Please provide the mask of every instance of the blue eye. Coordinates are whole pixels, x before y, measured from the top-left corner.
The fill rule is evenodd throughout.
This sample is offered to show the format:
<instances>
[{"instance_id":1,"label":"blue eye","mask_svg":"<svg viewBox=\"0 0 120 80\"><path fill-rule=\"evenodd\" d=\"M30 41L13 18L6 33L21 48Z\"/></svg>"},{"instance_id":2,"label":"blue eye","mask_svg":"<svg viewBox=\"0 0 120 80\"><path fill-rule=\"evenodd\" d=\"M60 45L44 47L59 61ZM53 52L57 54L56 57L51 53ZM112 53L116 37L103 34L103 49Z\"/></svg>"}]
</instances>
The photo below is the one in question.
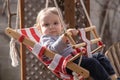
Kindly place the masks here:
<instances>
[{"instance_id":1,"label":"blue eye","mask_svg":"<svg viewBox=\"0 0 120 80\"><path fill-rule=\"evenodd\" d=\"M49 27L50 24L46 24L48 23L44 24L45 27Z\"/></svg>"},{"instance_id":2,"label":"blue eye","mask_svg":"<svg viewBox=\"0 0 120 80\"><path fill-rule=\"evenodd\" d=\"M58 25L59 23L58 22L54 22L54 25Z\"/></svg>"}]
</instances>

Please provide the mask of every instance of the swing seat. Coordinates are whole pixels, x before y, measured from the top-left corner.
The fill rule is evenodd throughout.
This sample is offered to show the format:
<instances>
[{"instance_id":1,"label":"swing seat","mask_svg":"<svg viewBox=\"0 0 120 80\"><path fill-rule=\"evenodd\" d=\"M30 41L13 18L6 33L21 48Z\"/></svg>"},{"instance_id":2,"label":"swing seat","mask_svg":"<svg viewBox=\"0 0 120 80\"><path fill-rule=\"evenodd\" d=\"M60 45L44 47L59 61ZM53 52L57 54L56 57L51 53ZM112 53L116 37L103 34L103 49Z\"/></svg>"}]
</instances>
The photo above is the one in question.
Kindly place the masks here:
<instances>
[{"instance_id":1,"label":"swing seat","mask_svg":"<svg viewBox=\"0 0 120 80\"><path fill-rule=\"evenodd\" d=\"M54 53L47 49L43 46L40 43L40 36L41 36L39 32L35 27L32 27L30 28L19 29L16 31L10 28L6 28L6 34L14 38L20 42L26 45L28 49L32 52L33 52L33 54L37 56L40 61L44 63L42 64L44 64L57 76L62 79L67 80L73 80L73 76L65 73L63 72L64 73L60 72L61 73L57 72L57 70L59 71L64 70L64 68L62 69L60 68L64 66L59 65L62 64L64 64L60 62L65 62L65 66L64 67L66 67L78 74L80 74L80 76L82 76L80 80L82 80L84 78L88 78L89 76L89 71L88 71L85 69L81 67L76 64L75 64L71 61L67 61L67 58L65 58L59 55ZM52 61L44 61L42 58L43 55L47 56L47 57L52 59ZM60 63L61 64L57 64L58 63ZM57 62L56 61L57 58Z\"/></svg>"}]
</instances>

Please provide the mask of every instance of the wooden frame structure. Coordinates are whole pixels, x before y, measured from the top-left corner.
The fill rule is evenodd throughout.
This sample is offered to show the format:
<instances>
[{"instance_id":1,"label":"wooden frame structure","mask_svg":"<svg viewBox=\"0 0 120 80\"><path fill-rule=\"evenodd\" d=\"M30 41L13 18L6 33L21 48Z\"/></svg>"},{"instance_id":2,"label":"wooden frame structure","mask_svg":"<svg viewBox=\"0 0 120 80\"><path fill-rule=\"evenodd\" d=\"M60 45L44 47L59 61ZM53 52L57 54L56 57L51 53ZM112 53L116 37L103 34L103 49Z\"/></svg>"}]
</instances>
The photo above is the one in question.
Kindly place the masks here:
<instances>
[{"instance_id":1,"label":"wooden frame structure","mask_svg":"<svg viewBox=\"0 0 120 80\"><path fill-rule=\"evenodd\" d=\"M75 72L81 75L85 78L89 78L89 71L88 71L85 69L72 62L74 60L83 54L82 53L81 51L80 53L76 55L67 62L66 67ZM17 41L21 36L21 34L12 29L8 28L7 27L6 32L7 34L12 37L16 39ZM35 42L26 37L24 37L22 43L26 45L27 46L29 46L33 48L35 44ZM47 49L44 50L44 55L45 55L50 58L53 59L55 55L56 54L52 52ZM96 38L89 41L93 44L98 42L102 40L98 37L94 37ZM89 27L84 29L86 30L84 31L94 31L95 33L94 29L95 31L95 27ZM72 39L70 35L72 35L70 33L66 33L64 34L68 34L66 35L70 38L68 39ZM87 45L84 43L85 42L79 44L81 45L77 46L80 47ZM76 44L72 45L75 47ZM73 43L72 40L69 41ZM96 33L93 34L98 35ZM100 46L101 49L103 47ZM100 48L97 49L96 48L96 52L98 49ZM41 47L43 46L41 45L40 45Z\"/></svg>"}]
</instances>

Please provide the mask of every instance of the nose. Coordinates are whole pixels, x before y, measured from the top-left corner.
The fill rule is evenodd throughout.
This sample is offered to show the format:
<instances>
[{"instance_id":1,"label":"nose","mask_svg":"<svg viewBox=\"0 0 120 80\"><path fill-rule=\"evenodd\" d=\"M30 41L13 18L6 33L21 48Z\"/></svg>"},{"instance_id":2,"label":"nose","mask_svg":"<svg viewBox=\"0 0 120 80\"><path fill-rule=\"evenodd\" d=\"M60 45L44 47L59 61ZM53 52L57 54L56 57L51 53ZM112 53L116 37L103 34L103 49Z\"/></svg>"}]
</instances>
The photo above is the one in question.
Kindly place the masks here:
<instances>
[{"instance_id":1,"label":"nose","mask_svg":"<svg viewBox=\"0 0 120 80\"><path fill-rule=\"evenodd\" d=\"M50 28L54 28L54 25L50 25Z\"/></svg>"}]
</instances>

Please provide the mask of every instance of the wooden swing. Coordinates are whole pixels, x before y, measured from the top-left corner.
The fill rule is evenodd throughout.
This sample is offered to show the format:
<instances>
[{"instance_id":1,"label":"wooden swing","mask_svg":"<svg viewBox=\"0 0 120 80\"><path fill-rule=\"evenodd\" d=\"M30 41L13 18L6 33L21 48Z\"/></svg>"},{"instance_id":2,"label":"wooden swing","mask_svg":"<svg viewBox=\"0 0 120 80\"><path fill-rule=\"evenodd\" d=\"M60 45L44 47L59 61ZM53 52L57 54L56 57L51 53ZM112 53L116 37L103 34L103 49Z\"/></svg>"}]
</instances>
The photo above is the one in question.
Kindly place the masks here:
<instances>
[{"instance_id":1,"label":"wooden swing","mask_svg":"<svg viewBox=\"0 0 120 80\"><path fill-rule=\"evenodd\" d=\"M74 56L74 57L70 59L66 65L66 67L77 73L81 75L85 78L88 78L89 76L89 71L88 71L85 69L81 67L76 64L75 65L72 61L76 59L77 58L82 55L82 52L80 53L79 54ZM7 28L6 31L7 34L12 37L16 39L16 40L20 39L20 38L23 40L21 42L27 46L29 46L33 48L34 47L36 43L32 40L31 41L28 37L21 38L21 36L21 34L10 28ZM48 57L53 59L55 55L56 54L46 49L42 52L44 52L44 56L45 55ZM99 38L95 38L97 39L93 39L89 41L93 44L98 42L102 40ZM86 45L84 42L79 44L73 45L75 49L76 46L77 47L81 47ZM96 28L94 27L89 27L84 29L87 31L90 31ZM43 46L41 45L40 45L41 47ZM71 37L70 39L72 39Z\"/></svg>"},{"instance_id":2,"label":"wooden swing","mask_svg":"<svg viewBox=\"0 0 120 80\"><path fill-rule=\"evenodd\" d=\"M67 64L66 67L77 73L81 75L85 78L88 78L89 76L89 71L88 71L85 69L81 67L80 67L72 62L73 60L77 58L81 55L83 54L81 53L72 58L70 60ZM95 38L91 40L90 39L91 44L97 43L102 40L101 39L97 34L96 29L95 27L91 25L91 27L85 28L84 28L87 33L88 31L92 32ZM6 32L7 34L12 37L18 40L21 36L22 35L12 29L8 28L7 27ZM86 45L86 43L85 42L78 44L75 43L73 39L72 39L70 35L72 35L70 33L66 33L69 38L70 41L74 49L75 48L81 47ZM34 47L35 43L35 42L26 37L24 37L24 40L23 38L22 43L28 46L33 47ZM55 55L56 54L52 52L46 49L45 48L44 55L46 55L48 57L53 59ZM97 48L90 53L93 53L97 51L97 50L103 47L104 46L101 46ZM41 47L43 46L41 45L40 45Z\"/></svg>"}]
</instances>

